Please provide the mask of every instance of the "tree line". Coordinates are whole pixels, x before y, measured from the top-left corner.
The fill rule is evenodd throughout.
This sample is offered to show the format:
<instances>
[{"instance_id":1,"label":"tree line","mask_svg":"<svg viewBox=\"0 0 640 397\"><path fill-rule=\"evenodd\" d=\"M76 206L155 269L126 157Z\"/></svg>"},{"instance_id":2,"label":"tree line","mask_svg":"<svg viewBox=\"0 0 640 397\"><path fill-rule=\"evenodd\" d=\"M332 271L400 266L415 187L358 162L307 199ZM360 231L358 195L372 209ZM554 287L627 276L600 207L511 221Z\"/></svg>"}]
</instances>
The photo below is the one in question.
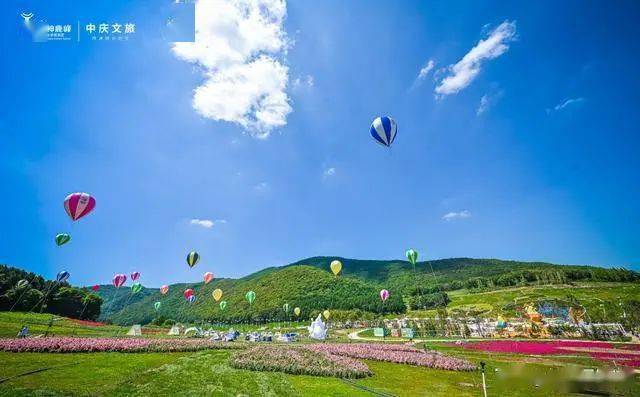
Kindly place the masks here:
<instances>
[{"instance_id":1,"label":"tree line","mask_svg":"<svg viewBox=\"0 0 640 397\"><path fill-rule=\"evenodd\" d=\"M99 316L102 299L98 296L89 292L84 289L71 286L67 282L59 283L54 280L45 280L42 276L5 265L0 265L0 311L31 311L49 313L67 317L94 320Z\"/></svg>"}]
</instances>

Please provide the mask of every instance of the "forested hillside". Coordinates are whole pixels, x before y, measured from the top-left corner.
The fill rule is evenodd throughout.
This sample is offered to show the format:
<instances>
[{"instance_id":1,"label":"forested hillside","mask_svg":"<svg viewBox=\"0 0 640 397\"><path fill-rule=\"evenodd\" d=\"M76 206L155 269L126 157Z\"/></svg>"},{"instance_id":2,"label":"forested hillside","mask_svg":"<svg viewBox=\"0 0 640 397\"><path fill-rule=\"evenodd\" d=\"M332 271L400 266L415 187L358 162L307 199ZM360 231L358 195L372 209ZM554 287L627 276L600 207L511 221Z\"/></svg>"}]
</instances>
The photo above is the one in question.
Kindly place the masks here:
<instances>
[{"instance_id":1,"label":"forested hillside","mask_svg":"<svg viewBox=\"0 0 640 397\"><path fill-rule=\"evenodd\" d=\"M289 316L281 309L285 303L302 309L301 318L306 318L326 309L374 314L404 313L408 309L429 309L446 306L449 302L448 292L460 290L480 292L521 285L565 285L577 282L637 282L640 278L638 273L624 269L609 269L585 266L568 266L545 263L462 258L417 262L415 269L406 261L355 260L346 258L338 258L343 264L341 276L335 277L329 272L329 263L337 257L313 257L282 267L269 267L240 279L218 279L207 285L203 283L171 285L168 295L162 296L158 289L144 289L141 293L131 296L129 287L116 290L111 286L103 286L98 293L104 300L102 318L125 324L150 321L159 316L182 321L206 319L213 321L240 321L250 319L283 319ZM215 288L222 289L227 306L224 312L210 295ZM182 294L186 288L194 288L196 302L188 305ZM251 307L243 296L250 290L256 292L257 299ZM389 289L391 296L383 305L378 295L381 288ZM156 314L154 302L161 302L161 308Z\"/></svg>"}]
</instances>

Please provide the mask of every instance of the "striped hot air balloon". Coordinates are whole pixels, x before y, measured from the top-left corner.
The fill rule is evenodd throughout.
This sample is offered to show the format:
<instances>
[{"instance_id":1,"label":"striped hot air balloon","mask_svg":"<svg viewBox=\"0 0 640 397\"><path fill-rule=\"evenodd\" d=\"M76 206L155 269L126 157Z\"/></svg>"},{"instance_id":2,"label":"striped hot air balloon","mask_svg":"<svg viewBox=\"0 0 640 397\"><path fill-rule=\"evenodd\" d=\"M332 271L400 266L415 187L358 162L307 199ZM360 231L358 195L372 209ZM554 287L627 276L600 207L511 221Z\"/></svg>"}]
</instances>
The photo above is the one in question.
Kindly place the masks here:
<instances>
[{"instance_id":1,"label":"striped hot air balloon","mask_svg":"<svg viewBox=\"0 0 640 397\"><path fill-rule=\"evenodd\" d=\"M58 283L61 283L67 281L67 280L70 276L69 272L65 271L61 271L57 274L56 279Z\"/></svg>"},{"instance_id":2,"label":"striped hot air balloon","mask_svg":"<svg viewBox=\"0 0 640 397\"><path fill-rule=\"evenodd\" d=\"M64 202L64 206L65 210L69 216L73 221L76 221L89 213L94 209L96 204L96 201L90 194L77 192L69 195L65 198Z\"/></svg>"},{"instance_id":3,"label":"striped hot air balloon","mask_svg":"<svg viewBox=\"0 0 640 397\"><path fill-rule=\"evenodd\" d=\"M127 276L123 274L115 274L112 280L112 284L117 288L119 288L123 285L124 285L127 279Z\"/></svg>"},{"instance_id":4,"label":"striped hot air balloon","mask_svg":"<svg viewBox=\"0 0 640 397\"><path fill-rule=\"evenodd\" d=\"M187 255L187 256L186 260L189 266L192 267L196 265L199 261L200 260L200 256L197 252L193 251Z\"/></svg>"},{"instance_id":5,"label":"striped hot air balloon","mask_svg":"<svg viewBox=\"0 0 640 397\"><path fill-rule=\"evenodd\" d=\"M386 116L382 116L375 119L372 124L370 129L370 133L373 138L380 144L387 147L390 147L394 140L396 136L397 130L397 123L391 118Z\"/></svg>"},{"instance_id":6,"label":"striped hot air balloon","mask_svg":"<svg viewBox=\"0 0 640 397\"><path fill-rule=\"evenodd\" d=\"M132 272L130 275L132 281L137 281L139 278L141 274L139 272L135 271L136 272Z\"/></svg>"}]
</instances>

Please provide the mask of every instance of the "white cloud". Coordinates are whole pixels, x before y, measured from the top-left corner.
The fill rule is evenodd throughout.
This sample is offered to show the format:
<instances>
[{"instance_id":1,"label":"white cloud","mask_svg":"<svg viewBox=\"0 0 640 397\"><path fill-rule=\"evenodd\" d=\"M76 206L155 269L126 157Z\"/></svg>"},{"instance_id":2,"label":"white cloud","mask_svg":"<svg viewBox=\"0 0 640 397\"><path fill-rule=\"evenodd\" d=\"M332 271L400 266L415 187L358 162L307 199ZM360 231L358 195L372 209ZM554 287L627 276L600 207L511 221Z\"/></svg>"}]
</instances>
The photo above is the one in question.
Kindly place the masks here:
<instances>
[{"instance_id":1,"label":"white cloud","mask_svg":"<svg viewBox=\"0 0 640 397\"><path fill-rule=\"evenodd\" d=\"M490 100L488 95L486 94L481 97L479 105L477 109L477 114L478 116L485 112L489 108L490 104Z\"/></svg>"},{"instance_id":2,"label":"white cloud","mask_svg":"<svg viewBox=\"0 0 640 397\"><path fill-rule=\"evenodd\" d=\"M578 97L576 98L570 98L565 100L558 104L552 109L547 108L546 110L548 114L552 113L554 111L559 111L564 109L570 106L577 105L581 103L585 100L583 97Z\"/></svg>"},{"instance_id":3,"label":"white cloud","mask_svg":"<svg viewBox=\"0 0 640 397\"><path fill-rule=\"evenodd\" d=\"M196 225L201 227L209 229L213 227L214 225L219 224L226 224L227 222L226 220L222 219L218 220L200 219L195 218L190 220L190 224L192 225Z\"/></svg>"},{"instance_id":4,"label":"white cloud","mask_svg":"<svg viewBox=\"0 0 640 397\"><path fill-rule=\"evenodd\" d=\"M435 65L435 62L431 59L429 59L425 65L425 66L421 68L417 77L418 80L422 80L426 78Z\"/></svg>"},{"instance_id":5,"label":"white cloud","mask_svg":"<svg viewBox=\"0 0 640 397\"><path fill-rule=\"evenodd\" d=\"M501 97L503 93L502 89L490 94L486 94L481 97L476 113L478 117L489 110Z\"/></svg>"},{"instance_id":6,"label":"white cloud","mask_svg":"<svg viewBox=\"0 0 640 397\"><path fill-rule=\"evenodd\" d=\"M261 182L254 186L254 190L258 192L264 192L268 190L269 186L266 182Z\"/></svg>"},{"instance_id":7,"label":"white cloud","mask_svg":"<svg viewBox=\"0 0 640 397\"><path fill-rule=\"evenodd\" d=\"M266 138L276 128L286 125L287 115L292 111L286 91L289 78L288 69L279 59L285 52L289 43L283 26L286 15L286 4L284 0L201 0L196 3L196 27L195 42L181 42L173 44L173 52L178 58L201 66L205 79L194 91L193 108L204 117L238 124L255 137Z\"/></svg>"},{"instance_id":8,"label":"white cloud","mask_svg":"<svg viewBox=\"0 0 640 397\"><path fill-rule=\"evenodd\" d=\"M314 85L314 77L310 75L307 75L307 76L295 78L292 82L292 87L295 88L303 87L312 88Z\"/></svg>"},{"instance_id":9,"label":"white cloud","mask_svg":"<svg viewBox=\"0 0 640 397\"><path fill-rule=\"evenodd\" d=\"M450 221L458 219L463 219L471 217L471 212L467 210L461 210L463 211L455 212L451 212L447 213L442 216L442 219L446 221Z\"/></svg>"},{"instance_id":10,"label":"white cloud","mask_svg":"<svg viewBox=\"0 0 640 397\"><path fill-rule=\"evenodd\" d=\"M326 178L333 176L336 174L336 170L335 167L331 167L326 169L325 170L323 173L323 177Z\"/></svg>"},{"instance_id":11,"label":"white cloud","mask_svg":"<svg viewBox=\"0 0 640 397\"><path fill-rule=\"evenodd\" d=\"M455 64L449 66L447 75L440 82L436 87L435 91L438 95L442 96L456 93L465 88L477 77L481 70L482 65L488 60L494 59L505 53L509 48L509 43L516 39L516 22L505 21L489 33L485 39L481 40L459 61Z\"/></svg>"}]
</instances>

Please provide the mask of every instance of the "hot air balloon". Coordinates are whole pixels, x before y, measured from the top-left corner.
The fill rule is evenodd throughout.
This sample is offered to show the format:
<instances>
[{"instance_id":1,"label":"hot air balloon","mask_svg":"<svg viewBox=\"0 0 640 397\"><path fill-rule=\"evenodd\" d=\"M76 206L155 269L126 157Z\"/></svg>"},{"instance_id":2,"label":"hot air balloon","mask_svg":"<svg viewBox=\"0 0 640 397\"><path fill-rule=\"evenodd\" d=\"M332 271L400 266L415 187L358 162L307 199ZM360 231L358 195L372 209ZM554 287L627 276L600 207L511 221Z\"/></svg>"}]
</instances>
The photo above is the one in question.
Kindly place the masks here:
<instances>
[{"instance_id":1,"label":"hot air balloon","mask_svg":"<svg viewBox=\"0 0 640 397\"><path fill-rule=\"evenodd\" d=\"M396 136L397 132L397 123L391 118L386 116L382 116L375 119L372 123L370 129L370 133L377 143L387 147L390 147L394 140Z\"/></svg>"},{"instance_id":2,"label":"hot air balloon","mask_svg":"<svg viewBox=\"0 0 640 397\"><path fill-rule=\"evenodd\" d=\"M196 265L199 261L200 260L200 256L197 252L193 251L189 253L186 259L187 262L190 267L192 267Z\"/></svg>"},{"instance_id":3,"label":"hot air balloon","mask_svg":"<svg viewBox=\"0 0 640 397\"><path fill-rule=\"evenodd\" d=\"M94 285L91 287L92 291L97 292L99 289L99 285L95 284L97 285Z\"/></svg>"},{"instance_id":4,"label":"hot air balloon","mask_svg":"<svg viewBox=\"0 0 640 397\"><path fill-rule=\"evenodd\" d=\"M132 284L131 291L132 294L136 294L142 291L143 287L139 282L136 282Z\"/></svg>"},{"instance_id":5,"label":"hot air balloon","mask_svg":"<svg viewBox=\"0 0 640 397\"><path fill-rule=\"evenodd\" d=\"M248 291L245 295L245 299L249 302L250 306L254 301L256 297L256 295L254 291Z\"/></svg>"},{"instance_id":6,"label":"hot air balloon","mask_svg":"<svg viewBox=\"0 0 640 397\"><path fill-rule=\"evenodd\" d=\"M205 273L204 274L204 281L206 285L214 279L214 274L211 272L207 272Z\"/></svg>"},{"instance_id":7,"label":"hot air balloon","mask_svg":"<svg viewBox=\"0 0 640 397\"><path fill-rule=\"evenodd\" d=\"M227 306L227 302L225 301L221 301L219 305L220 309L224 311L225 310Z\"/></svg>"},{"instance_id":8,"label":"hot air balloon","mask_svg":"<svg viewBox=\"0 0 640 397\"><path fill-rule=\"evenodd\" d=\"M385 289L382 289L380 292L380 297L383 302L385 302L389 297L389 291Z\"/></svg>"},{"instance_id":9,"label":"hot air balloon","mask_svg":"<svg viewBox=\"0 0 640 397\"><path fill-rule=\"evenodd\" d=\"M195 302L196 298L196 296L194 295L192 295L187 298L187 302L191 304Z\"/></svg>"},{"instance_id":10,"label":"hot air balloon","mask_svg":"<svg viewBox=\"0 0 640 397\"><path fill-rule=\"evenodd\" d=\"M166 295L168 293L169 287L168 285L162 285L160 289L160 291L162 295Z\"/></svg>"},{"instance_id":11,"label":"hot air balloon","mask_svg":"<svg viewBox=\"0 0 640 397\"><path fill-rule=\"evenodd\" d=\"M301 309L299 307L295 307L297 308L294 308L294 314L297 316L299 316L301 312Z\"/></svg>"},{"instance_id":12,"label":"hot air balloon","mask_svg":"<svg viewBox=\"0 0 640 397\"><path fill-rule=\"evenodd\" d=\"M323 312L323 316L328 320L330 316L330 311L328 310L324 310Z\"/></svg>"},{"instance_id":13,"label":"hot air balloon","mask_svg":"<svg viewBox=\"0 0 640 397\"><path fill-rule=\"evenodd\" d=\"M123 274L117 274L113 277L112 281L112 283L116 288L120 288L123 284L124 285L127 279L127 276Z\"/></svg>"},{"instance_id":14,"label":"hot air balloon","mask_svg":"<svg viewBox=\"0 0 640 397\"><path fill-rule=\"evenodd\" d=\"M287 303L286 302L283 306L283 311L286 313L288 313L290 309L290 305Z\"/></svg>"},{"instance_id":15,"label":"hot air balloon","mask_svg":"<svg viewBox=\"0 0 640 397\"><path fill-rule=\"evenodd\" d=\"M161 302L157 301L159 302L155 302L154 305L155 310L157 311L159 310L161 306Z\"/></svg>"},{"instance_id":16,"label":"hot air balloon","mask_svg":"<svg viewBox=\"0 0 640 397\"><path fill-rule=\"evenodd\" d=\"M331 262L330 267L331 270L334 275L336 276L341 273L342 268L342 264L339 260L335 260Z\"/></svg>"},{"instance_id":17,"label":"hot air balloon","mask_svg":"<svg viewBox=\"0 0 640 397\"><path fill-rule=\"evenodd\" d=\"M194 292L193 289L189 288L190 289L186 289L183 294L185 298L186 299L188 300L190 296L194 296Z\"/></svg>"},{"instance_id":18,"label":"hot air balloon","mask_svg":"<svg viewBox=\"0 0 640 397\"><path fill-rule=\"evenodd\" d=\"M134 273L133 271L130 275L132 281L137 281L139 279L140 275L140 273L136 271Z\"/></svg>"},{"instance_id":19,"label":"hot air balloon","mask_svg":"<svg viewBox=\"0 0 640 397\"><path fill-rule=\"evenodd\" d=\"M69 216L74 222L81 218L90 213L95 207L96 201L93 197L86 193L80 193L76 192L78 193L73 193L67 196L64 201L64 206L65 210Z\"/></svg>"},{"instance_id":20,"label":"hot air balloon","mask_svg":"<svg viewBox=\"0 0 640 397\"><path fill-rule=\"evenodd\" d=\"M223 295L223 291L220 289L215 289L212 293L212 295L215 301L219 301Z\"/></svg>"},{"instance_id":21,"label":"hot air balloon","mask_svg":"<svg viewBox=\"0 0 640 397\"><path fill-rule=\"evenodd\" d=\"M22 279L18 281L16 285L17 288L20 289L27 287L29 284L29 283L26 279Z\"/></svg>"},{"instance_id":22,"label":"hot air balloon","mask_svg":"<svg viewBox=\"0 0 640 397\"><path fill-rule=\"evenodd\" d=\"M61 271L57 274L56 279L58 283L60 283L64 282L70 277L70 273L66 271Z\"/></svg>"},{"instance_id":23,"label":"hot air balloon","mask_svg":"<svg viewBox=\"0 0 640 397\"><path fill-rule=\"evenodd\" d=\"M416 262L417 264L418 256L418 252L413 249L410 249L406 251L406 256L408 260L411 264L415 266Z\"/></svg>"},{"instance_id":24,"label":"hot air balloon","mask_svg":"<svg viewBox=\"0 0 640 397\"><path fill-rule=\"evenodd\" d=\"M65 233L60 233L56 235L55 240L57 246L61 246L67 243L71 240L71 236L69 234Z\"/></svg>"}]
</instances>

